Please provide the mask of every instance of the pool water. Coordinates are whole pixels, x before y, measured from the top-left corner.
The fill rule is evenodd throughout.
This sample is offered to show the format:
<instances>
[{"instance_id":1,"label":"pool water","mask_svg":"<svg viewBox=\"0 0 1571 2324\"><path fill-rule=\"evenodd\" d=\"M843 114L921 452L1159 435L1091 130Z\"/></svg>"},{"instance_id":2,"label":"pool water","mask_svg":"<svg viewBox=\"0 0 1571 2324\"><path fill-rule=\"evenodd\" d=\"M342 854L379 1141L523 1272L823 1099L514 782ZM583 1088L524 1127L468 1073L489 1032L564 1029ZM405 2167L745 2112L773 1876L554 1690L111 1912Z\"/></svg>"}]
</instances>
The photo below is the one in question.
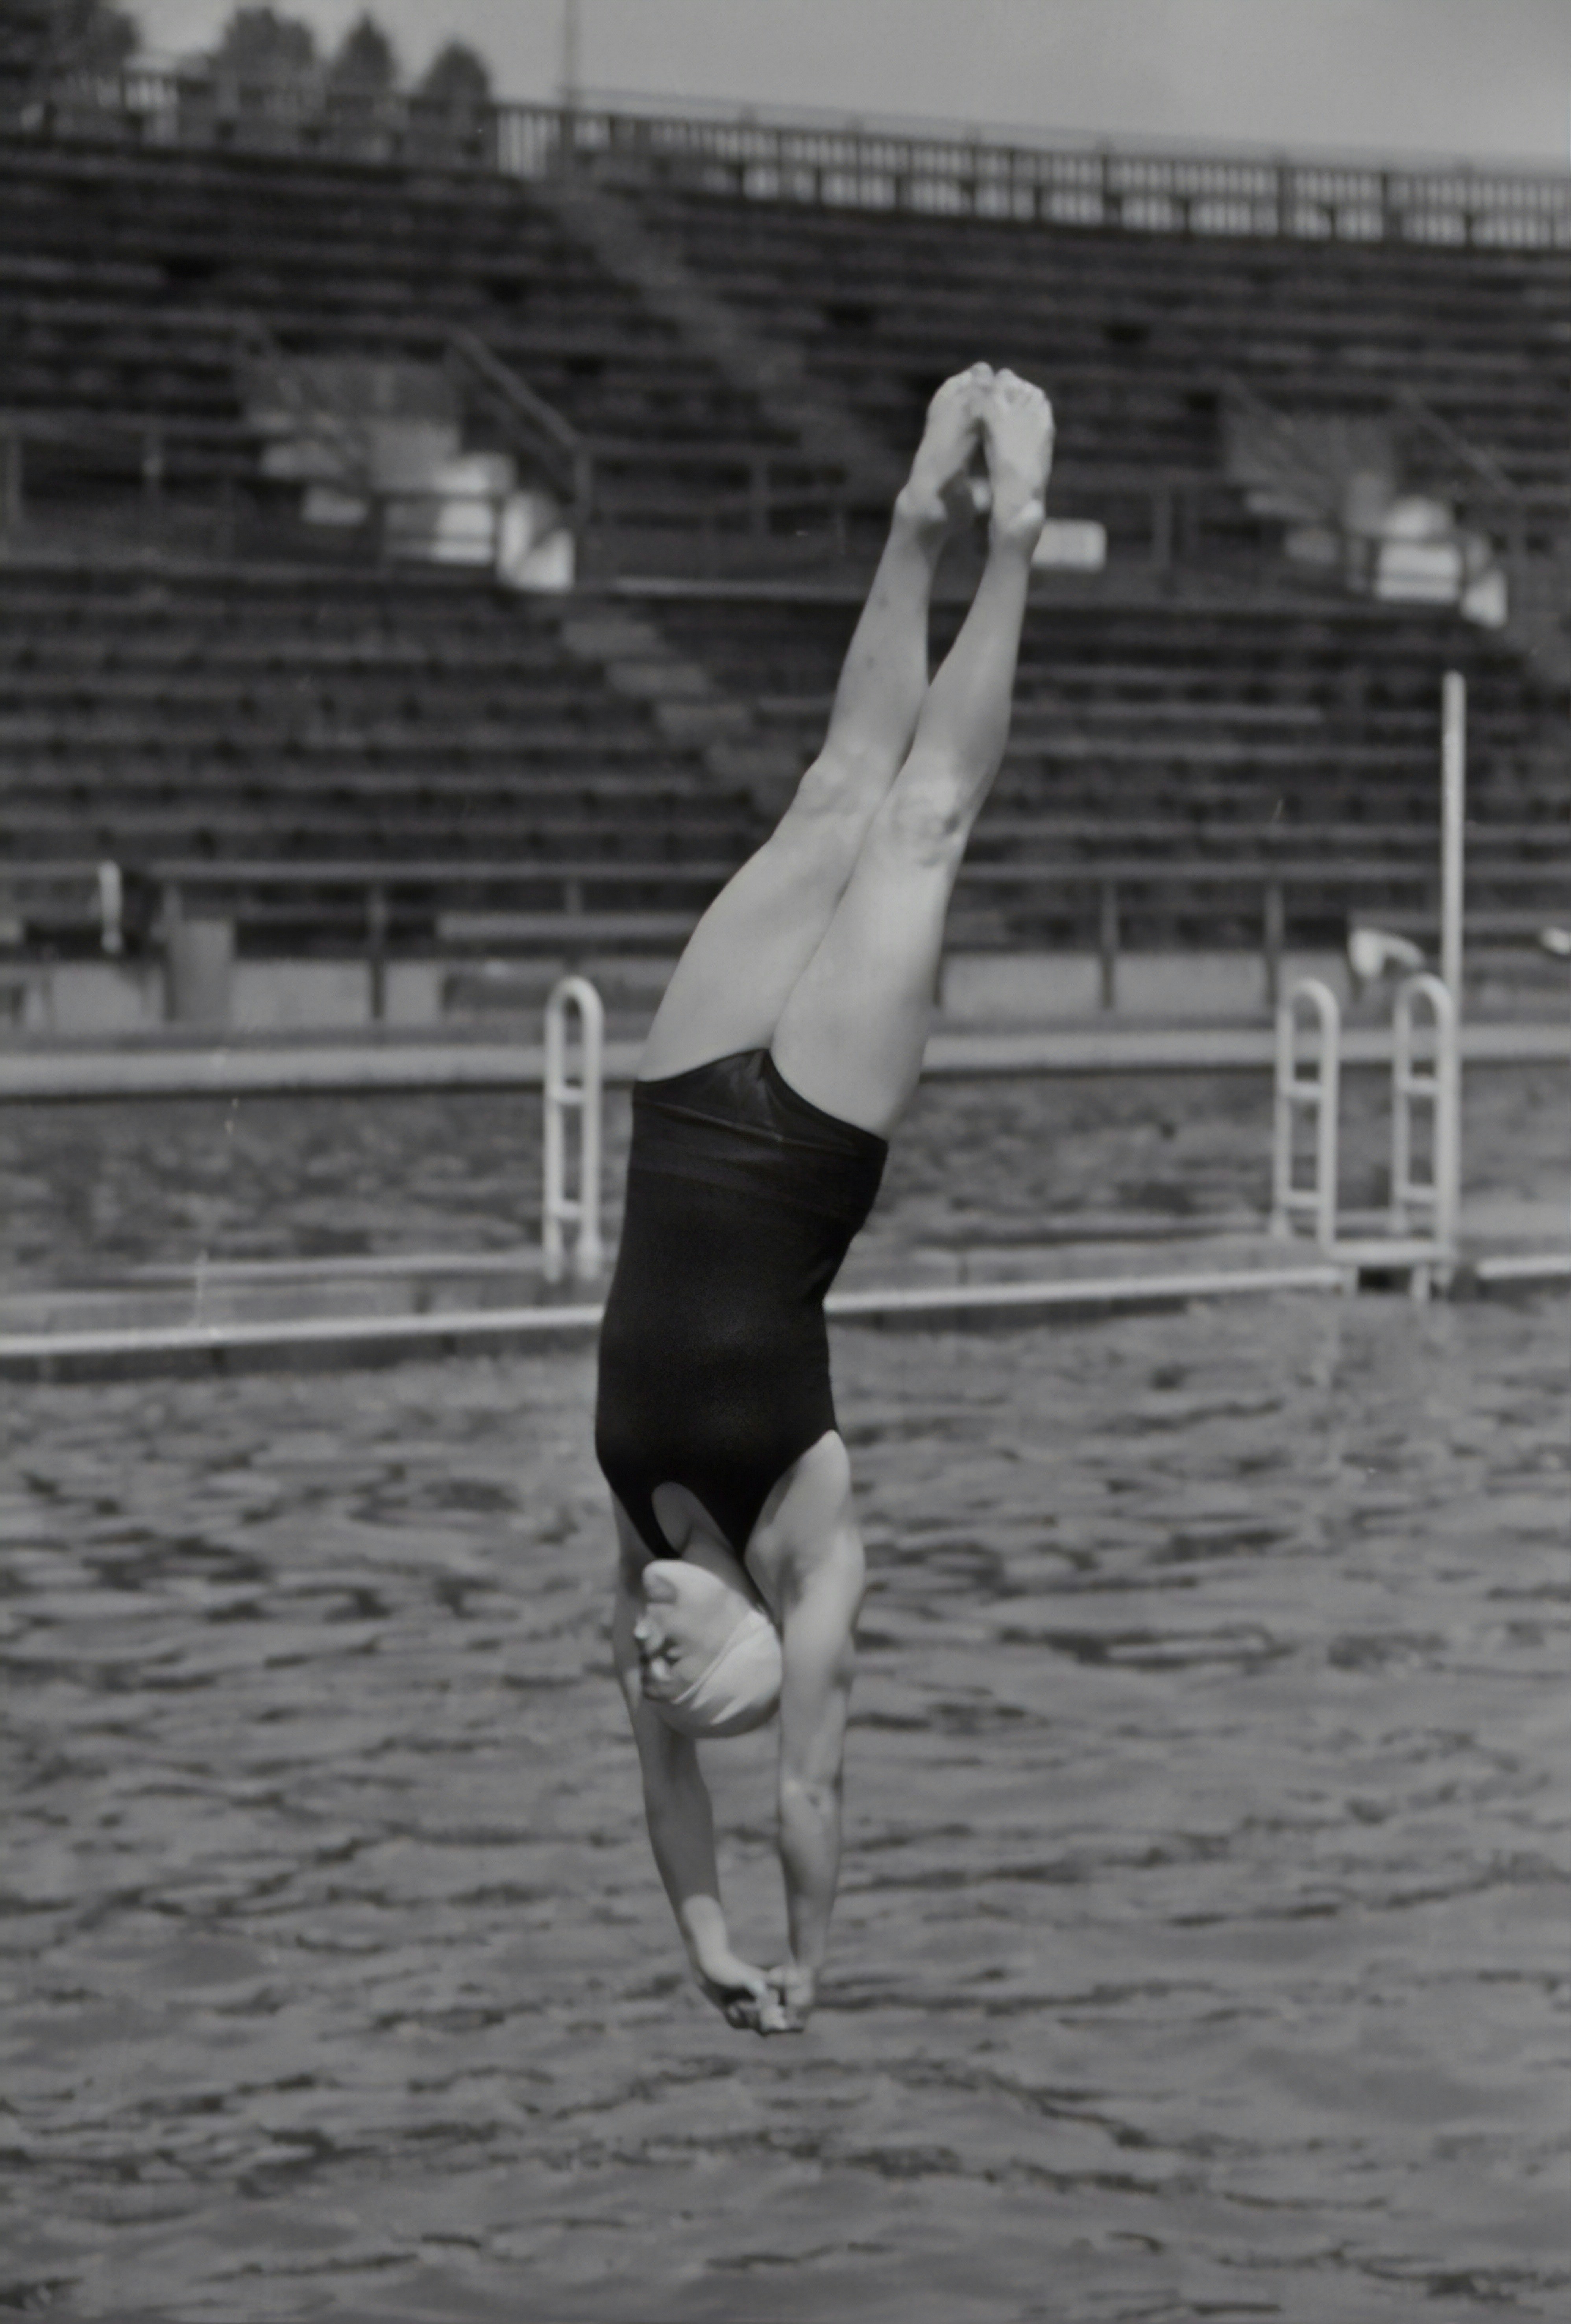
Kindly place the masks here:
<instances>
[{"instance_id":1,"label":"pool water","mask_svg":"<svg viewBox=\"0 0 1571 2324\"><path fill-rule=\"evenodd\" d=\"M492 1251L539 1241L541 1105L536 1093L0 1105L0 1288L96 1282L148 1265L435 1251ZM1271 1203L1272 1087L1268 1074L1011 1076L925 1082L894 1144L879 1202L852 1255L851 1269L896 1281L921 1249L1032 1245L1045 1234L1141 1213L1148 1222L1207 1230L1263 1218ZM1470 1069L1464 1081L1465 1194L1472 1201L1549 1202L1571 1222L1571 1088L1562 1067ZM1389 1074L1352 1070L1344 1076L1341 1199L1352 1210L1386 1203L1390 1149ZM618 1227L629 1120L628 1092L608 1093L605 1128L608 1231Z\"/></svg>"},{"instance_id":2,"label":"pool water","mask_svg":"<svg viewBox=\"0 0 1571 2324\"><path fill-rule=\"evenodd\" d=\"M0 2309L117 2324L513 2323L887 2324L1154 2324L1207 2317L1331 2324L1562 2316L1566 2301L1566 1314L1564 1297L1446 1306L1289 1296L1178 1314L963 1336L838 1329L835 1373L873 1570L849 1755L846 1858L829 1977L806 2034L769 2043L730 2032L689 1984L643 1833L634 1755L609 1673L606 1518L587 1439L593 1370L588 1354L408 1365L390 1371L9 1388L0 1412L5 1868ZM738 1942L764 1960L780 1944L767 1736L710 1750ZM1098 1205L1179 1177L1149 1158L1212 1151L1229 1202L1239 1140L1195 1116L1153 1134L1149 1108L1066 1134L1063 1163ZM971 1204L917 1141L887 1217ZM148 1222L83 1216L80 1250L143 1248ZM409 1169L410 1207L365 1232L431 1231L425 1164ZM78 1195L37 1185L28 1234ZM501 1186L501 1143L464 1184ZM303 1195L289 1231L327 1231Z\"/></svg>"}]
</instances>

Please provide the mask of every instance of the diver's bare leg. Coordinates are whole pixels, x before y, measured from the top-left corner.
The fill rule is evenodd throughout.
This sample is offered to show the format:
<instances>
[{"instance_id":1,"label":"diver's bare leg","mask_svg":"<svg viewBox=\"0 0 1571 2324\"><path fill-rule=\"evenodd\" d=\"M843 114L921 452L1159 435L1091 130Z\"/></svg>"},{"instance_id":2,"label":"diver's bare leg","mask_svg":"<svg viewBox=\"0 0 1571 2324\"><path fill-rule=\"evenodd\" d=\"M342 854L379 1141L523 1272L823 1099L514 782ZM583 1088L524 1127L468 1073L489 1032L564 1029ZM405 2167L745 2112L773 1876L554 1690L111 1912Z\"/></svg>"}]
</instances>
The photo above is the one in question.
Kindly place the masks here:
<instances>
[{"instance_id":1,"label":"diver's bare leg","mask_svg":"<svg viewBox=\"0 0 1571 2324\"><path fill-rule=\"evenodd\" d=\"M1040 535L1052 440L1052 410L1042 392L1006 372L999 374L984 410L984 433L992 496L988 559L971 609L924 700L910 754L869 827L854 872L822 942L782 1011L772 1048L783 1076L807 1099L839 1117L887 1137L905 1108L917 1083L930 1019L948 907L969 835L1003 758L1033 554Z\"/></svg>"},{"instance_id":2,"label":"diver's bare leg","mask_svg":"<svg viewBox=\"0 0 1571 2324\"><path fill-rule=\"evenodd\" d=\"M638 1069L640 1079L659 1079L733 1052L768 1045L787 997L822 939L850 877L868 828L906 753L927 687L927 615L933 576L947 533L971 508L966 472L978 440L980 404L992 382L987 365L948 381L934 397L908 483L896 499L889 538L840 677L823 749L804 776L775 833L736 874L702 918L671 979Z\"/></svg>"}]
</instances>

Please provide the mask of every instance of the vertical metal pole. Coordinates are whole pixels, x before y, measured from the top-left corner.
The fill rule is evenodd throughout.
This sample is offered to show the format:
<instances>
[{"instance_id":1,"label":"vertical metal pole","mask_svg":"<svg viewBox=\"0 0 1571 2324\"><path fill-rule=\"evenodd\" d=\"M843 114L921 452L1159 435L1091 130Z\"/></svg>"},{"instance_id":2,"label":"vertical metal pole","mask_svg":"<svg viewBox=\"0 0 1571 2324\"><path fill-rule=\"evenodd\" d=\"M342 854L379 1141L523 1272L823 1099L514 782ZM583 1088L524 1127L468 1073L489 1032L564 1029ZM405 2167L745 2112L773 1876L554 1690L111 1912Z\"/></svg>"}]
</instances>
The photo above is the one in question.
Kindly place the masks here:
<instances>
[{"instance_id":1,"label":"vertical metal pole","mask_svg":"<svg viewBox=\"0 0 1571 2324\"><path fill-rule=\"evenodd\" d=\"M385 883L376 880L369 884L366 894L367 944L371 1017L378 1023L385 1018L387 955L390 918L388 891Z\"/></svg>"},{"instance_id":2,"label":"vertical metal pole","mask_svg":"<svg viewBox=\"0 0 1571 2324\"><path fill-rule=\"evenodd\" d=\"M23 497L23 444L19 429L12 425L0 433L0 540L21 530Z\"/></svg>"},{"instance_id":3,"label":"vertical metal pole","mask_svg":"<svg viewBox=\"0 0 1571 2324\"><path fill-rule=\"evenodd\" d=\"M581 44L580 0L563 0L562 39L562 71L561 101L564 111L571 117L579 106Z\"/></svg>"},{"instance_id":4,"label":"vertical metal pole","mask_svg":"<svg viewBox=\"0 0 1571 2324\"><path fill-rule=\"evenodd\" d=\"M1156 570L1165 573L1172 567L1174 553L1174 488L1171 481L1162 479L1152 486L1152 562Z\"/></svg>"},{"instance_id":5,"label":"vertical metal pole","mask_svg":"<svg viewBox=\"0 0 1571 2324\"><path fill-rule=\"evenodd\" d=\"M601 1122L604 1011L598 991L586 978L572 974L557 982L547 1001L546 1017L545 1129L545 1180L542 1231L543 1273L547 1283L559 1283L565 1273L563 1227L570 1222L576 1225L573 1260L574 1273L582 1280L593 1280L601 1271L603 1256L600 1225L602 1147ZM578 1195L570 1197L565 1189L565 1113L570 1107L580 1111L580 1166ZM567 1078L566 1016L570 1006L578 1010L582 1047L582 1070L576 1084Z\"/></svg>"},{"instance_id":6,"label":"vertical metal pole","mask_svg":"<svg viewBox=\"0 0 1571 2324\"><path fill-rule=\"evenodd\" d=\"M563 1231L565 1220L565 1121L560 1082L562 1077L564 1038L561 1013L555 1006L558 996L554 992L548 1004L546 1023L546 1069L544 1100L544 1182L542 1220L542 1259L544 1278L549 1285L560 1282L565 1272Z\"/></svg>"},{"instance_id":7,"label":"vertical metal pole","mask_svg":"<svg viewBox=\"0 0 1571 2324\"><path fill-rule=\"evenodd\" d=\"M1462 984L1466 693L1465 677L1452 670L1444 675L1442 702L1442 912L1441 974L1459 1014L1461 1006Z\"/></svg>"},{"instance_id":8,"label":"vertical metal pole","mask_svg":"<svg viewBox=\"0 0 1571 2324\"><path fill-rule=\"evenodd\" d=\"M1338 1200L1339 1153L1340 1019L1334 995L1329 1011L1322 1010L1321 1026L1320 1094L1317 1127L1317 1176L1315 1213L1318 1248L1328 1256L1334 1250L1337 1240Z\"/></svg>"},{"instance_id":9,"label":"vertical metal pole","mask_svg":"<svg viewBox=\"0 0 1571 2324\"><path fill-rule=\"evenodd\" d=\"M1112 1010L1116 1004L1117 960L1120 936L1117 888L1115 881L1108 880L1101 882L1098 939L1100 974L1100 1006L1105 1010Z\"/></svg>"},{"instance_id":10,"label":"vertical metal pole","mask_svg":"<svg viewBox=\"0 0 1571 2324\"><path fill-rule=\"evenodd\" d=\"M1318 979L1301 979L1295 983L1277 1011L1272 1234L1281 1239L1291 1235L1294 1213L1309 1212L1313 1217L1319 1249L1330 1256L1337 1242L1339 1151L1340 1009L1331 990ZM1315 1180L1309 1188L1295 1186L1293 1174L1294 1124L1298 1107L1309 1109L1316 1116ZM1313 1076L1300 1075L1296 1068L1300 1003L1308 1003L1318 1019L1319 1048Z\"/></svg>"},{"instance_id":11,"label":"vertical metal pole","mask_svg":"<svg viewBox=\"0 0 1571 2324\"><path fill-rule=\"evenodd\" d=\"M1443 687L1443 779L1442 978L1449 1005L1437 1008L1437 1041L1434 1165L1437 1237L1448 1251L1455 1250L1460 1218L1461 1160L1461 1027L1463 1012L1463 963L1465 802L1466 687L1461 673L1447 672Z\"/></svg>"},{"instance_id":12,"label":"vertical metal pole","mask_svg":"<svg viewBox=\"0 0 1571 2324\"><path fill-rule=\"evenodd\" d=\"M574 1258L575 1271L581 1281L596 1281L604 1264L601 1228L603 1012L597 991L585 981L587 1000L581 998L581 1018L583 1048L580 1134L580 1182L579 1230Z\"/></svg>"},{"instance_id":13,"label":"vertical metal pole","mask_svg":"<svg viewBox=\"0 0 1571 2324\"><path fill-rule=\"evenodd\" d=\"M96 870L101 950L106 954L119 956L124 951L123 911L124 908L124 882L119 864L111 859L99 862Z\"/></svg>"},{"instance_id":14,"label":"vertical metal pole","mask_svg":"<svg viewBox=\"0 0 1571 2324\"><path fill-rule=\"evenodd\" d=\"M1413 1210L1428 1212L1438 1259L1444 1268L1455 1255L1459 1221L1459 1047L1456 1014L1451 995L1444 982L1426 973L1406 980L1398 991L1393 1017L1391 1228L1397 1235L1410 1231ZM1415 1101L1432 1107L1432 1157L1429 1179L1419 1182L1413 1177L1411 1110ZM1428 1074L1418 1064L1414 1009L1420 1001L1428 1004L1433 1021L1433 1060Z\"/></svg>"},{"instance_id":15,"label":"vertical metal pole","mask_svg":"<svg viewBox=\"0 0 1571 2324\"><path fill-rule=\"evenodd\" d=\"M1285 919L1283 885L1280 878L1272 877L1266 881L1263 902L1263 950L1266 1006L1273 1010L1278 1006L1281 990L1281 974L1285 939Z\"/></svg>"},{"instance_id":16,"label":"vertical metal pole","mask_svg":"<svg viewBox=\"0 0 1571 2324\"><path fill-rule=\"evenodd\" d=\"M1409 979L1399 989L1394 1004L1392 1022L1392 1155L1388 1227L1392 1235L1402 1236L1408 1231L1410 1199L1415 1191L1412 1182L1412 1100L1415 1093L1413 1063L1414 1031L1413 1007L1419 980Z\"/></svg>"},{"instance_id":17,"label":"vertical metal pole","mask_svg":"<svg viewBox=\"0 0 1571 2324\"><path fill-rule=\"evenodd\" d=\"M1437 1005L1435 1118L1433 1158L1435 1234L1443 1253L1448 1259L1456 1255L1460 1226L1460 1047L1457 1013L1454 1004Z\"/></svg>"},{"instance_id":18,"label":"vertical metal pole","mask_svg":"<svg viewBox=\"0 0 1571 2324\"><path fill-rule=\"evenodd\" d=\"M1277 1015L1273 1108L1272 1195L1270 1231L1274 1239L1286 1239L1291 1234L1293 1111L1296 1079L1294 1065L1295 1010L1291 1003L1283 1003Z\"/></svg>"}]
</instances>

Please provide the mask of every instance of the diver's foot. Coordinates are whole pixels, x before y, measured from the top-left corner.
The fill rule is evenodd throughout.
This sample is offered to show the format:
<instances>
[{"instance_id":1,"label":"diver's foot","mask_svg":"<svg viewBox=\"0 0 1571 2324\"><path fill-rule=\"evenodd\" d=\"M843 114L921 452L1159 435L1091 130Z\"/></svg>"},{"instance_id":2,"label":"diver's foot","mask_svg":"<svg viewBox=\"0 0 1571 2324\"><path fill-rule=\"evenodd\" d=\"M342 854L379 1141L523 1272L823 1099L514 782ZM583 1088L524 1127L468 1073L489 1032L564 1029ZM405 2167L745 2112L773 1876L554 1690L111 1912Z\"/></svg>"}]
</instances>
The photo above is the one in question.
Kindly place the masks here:
<instances>
[{"instance_id":1,"label":"diver's foot","mask_svg":"<svg viewBox=\"0 0 1571 2324\"><path fill-rule=\"evenodd\" d=\"M989 537L995 546L1014 542L1034 549L1045 519L1045 493L1052 458L1054 426L1051 403L1040 389L1006 369L996 375L982 410L981 426L991 497Z\"/></svg>"},{"instance_id":2,"label":"diver's foot","mask_svg":"<svg viewBox=\"0 0 1571 2324\"><path fill-rule=\"evenodd\" d=\"M914 459L910 476L896 502L897 512L923 531L942 533L974 514L976 505L969 472L980 449L982 412L995 379L990 365L979 363L943 383L929 404L923 435Z\"/></svg>"}]
</instances>

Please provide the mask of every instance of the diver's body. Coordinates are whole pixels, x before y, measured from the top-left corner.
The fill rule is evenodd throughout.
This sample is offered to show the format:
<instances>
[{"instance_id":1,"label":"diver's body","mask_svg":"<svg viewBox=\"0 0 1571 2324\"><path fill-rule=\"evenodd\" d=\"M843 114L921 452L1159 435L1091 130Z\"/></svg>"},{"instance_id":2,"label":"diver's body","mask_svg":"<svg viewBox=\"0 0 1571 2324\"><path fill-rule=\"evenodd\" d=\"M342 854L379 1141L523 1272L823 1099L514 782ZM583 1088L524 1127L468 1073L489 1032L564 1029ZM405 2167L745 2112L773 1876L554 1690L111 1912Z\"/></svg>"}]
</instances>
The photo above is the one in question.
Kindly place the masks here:
<instances>
[{"instance_id":1,"label":"diver's body","mask_svg":"<svg viewBox=\"0 0 1571 2324\"><path fill-rule=\"evenodd\" d=\"M763 2032L797 2030L813 2004L838 1876L841 1759L865 1563L830 1387L822 1297L875 1195L888 1138L916 1088L950 899L969 833L1004 754L1015 662L1052 451L1052 412L1038 389L980 364L940 389L839 684L826 742L776 829L705 912L672 977L639 1066L626 1222L603 1333L597 1445L611 1491L620 1548L612 1648L639 1750L651 1842L695 1975L731 2023ZM733 1952L720 1901L711 1810L692 1738L663 1718L692 1674L723 1651L739 1601L717 1579L740 1568L780 1637L779 1845L786 1895L789 1957L767 1973ZM967 469L980 447L991 498L988 561L965 623L931 686L926 679L926 616L932 576L947 531L973 507Z\"/></svg>"}]
</instances>

